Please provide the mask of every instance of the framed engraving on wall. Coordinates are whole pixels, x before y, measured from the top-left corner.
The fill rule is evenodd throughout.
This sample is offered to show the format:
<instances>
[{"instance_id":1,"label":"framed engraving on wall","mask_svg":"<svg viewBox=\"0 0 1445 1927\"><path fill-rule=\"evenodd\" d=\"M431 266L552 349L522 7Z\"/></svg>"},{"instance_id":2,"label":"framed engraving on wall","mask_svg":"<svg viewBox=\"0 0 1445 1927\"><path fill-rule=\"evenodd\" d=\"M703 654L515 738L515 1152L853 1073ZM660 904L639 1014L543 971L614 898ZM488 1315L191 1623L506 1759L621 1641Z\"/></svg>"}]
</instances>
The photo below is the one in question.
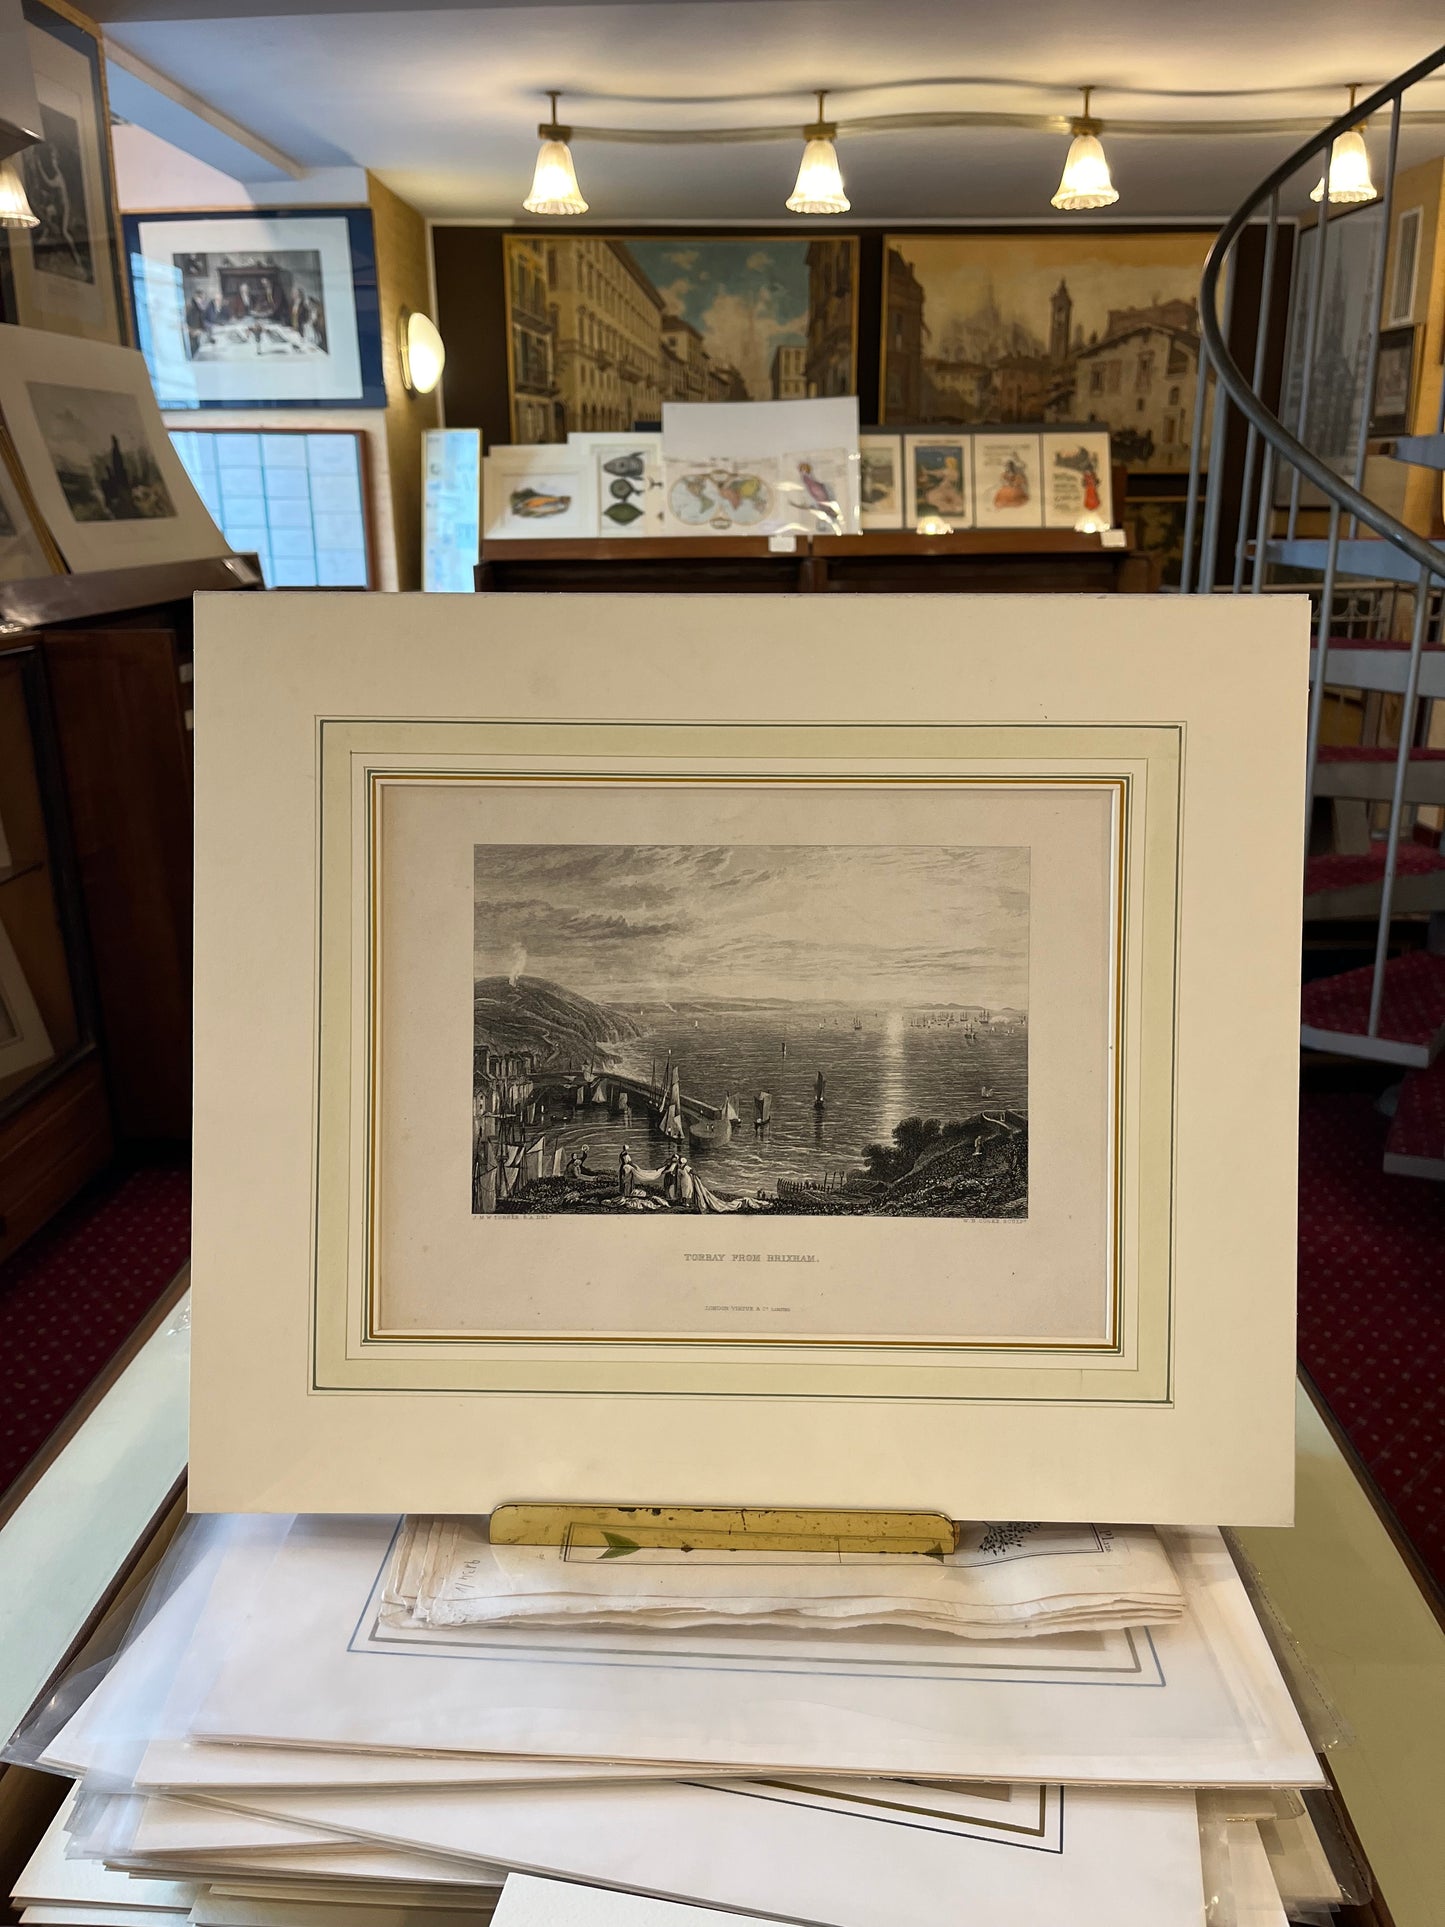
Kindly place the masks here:
<instances>
[{"instance_id":1,"label":"framed engraving on wall","mask_svg":"<svg viewBox=\"0 0 1445 1927\"><path fill-rule=\"evenodd\" d=\"M40 109L43 138L14 157L38 225L33 228L0 228L0 321L121 345L130 340L120 256L120 228L116 210L102 50L94 30L36 0L21 0Z\"/></svg>"},{"instance_id":2,"label":"framed engraving on wall","mask_svg":"<svg viewBox=\"0 0 1445 1927\"><path fill-rule=\"evenodd\" d=\"M138 334L162 408L385 407L375 241L370 210L291 208L234 212L127 215L124 223Z\"/></svg>"},{"instance_id":3,"label":"framed engraving on wall","mask_svg":"<svg viewBox=\"0 0 1445 1927\"><path fill-rule=\"evenodd\" d=\"M197 1075L192 1503L203 1509L485 1511L505 1497L937 1506L963 1517L1284 1520L1291 1497L1298 882L1306 603L1276 596L1218 609L1121 598L975 597L966 627L945 597L825 599L712 597L273 598L260 628L235 597L199 601L197 646ZM1250 1064L1250 1128L1240 1128L1236 1065Z\"/></svg>"}]
</instances>

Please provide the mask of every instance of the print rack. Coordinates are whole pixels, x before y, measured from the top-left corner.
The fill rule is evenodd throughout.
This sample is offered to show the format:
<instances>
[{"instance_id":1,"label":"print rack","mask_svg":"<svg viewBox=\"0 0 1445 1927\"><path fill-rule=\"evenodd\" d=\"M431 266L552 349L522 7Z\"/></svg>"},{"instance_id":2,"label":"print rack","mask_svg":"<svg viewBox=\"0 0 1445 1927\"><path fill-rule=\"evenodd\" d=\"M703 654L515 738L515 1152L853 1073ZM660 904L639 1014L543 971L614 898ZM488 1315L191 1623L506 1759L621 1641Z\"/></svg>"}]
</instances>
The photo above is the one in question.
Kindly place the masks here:
<instances>
[{"instance_id":1,"label":"print rack","mask_svg":"<svg viewBox=\"0 0 1445 1927\"><path fill-rule=\"evenodd\" d=\"M492 1545L607 1547L604 1557L652 1546L683 1550L926 1555L941 1559L958 1548L958 1527L935 1511L829 1510L762 1507L619 1505L517 1502L498 1506L491 1515L489 1533Z\"/></svg>"},{"instance_id":2,"label":"print rack","mask_svg":"<svg viewBox=\"0 0 1445 1927\"><path fill-rule=\"evenodd\" d=\"M898 592L1147 593L1158 587L1158 557L1129 546L1121 531L1023 530L960 530L938 535L886 530L853 536L787 537L787 548L764 536L483 540L474 582L478 591L858 593Z\"/></svg>"}]
</instances>

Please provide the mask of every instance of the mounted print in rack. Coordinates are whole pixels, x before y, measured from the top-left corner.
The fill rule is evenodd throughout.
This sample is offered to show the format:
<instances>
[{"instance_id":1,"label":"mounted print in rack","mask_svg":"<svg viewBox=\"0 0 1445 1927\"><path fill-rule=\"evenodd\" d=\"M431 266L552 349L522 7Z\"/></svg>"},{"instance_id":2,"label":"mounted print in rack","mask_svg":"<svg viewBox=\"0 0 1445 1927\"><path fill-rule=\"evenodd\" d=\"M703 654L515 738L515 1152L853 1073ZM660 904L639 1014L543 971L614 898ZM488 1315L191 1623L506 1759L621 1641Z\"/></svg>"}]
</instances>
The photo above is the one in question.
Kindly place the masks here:
<instances>
[{"instance_id":1,"label":"mounted print in rack","mask_svg":"<svg viewBox=\"0 0 1445 1927\"><path fill-rule=\"evenodd\" d=\"M863 532L901 529L903 524L904 497L902 436L897 433L864 430L859 437L859 462L860 525Z\"/></svg>"},{"instance_id":2,"label":"mounted print in rack","mask_svg":"<svg viewBox=\"0 0 1445 1927\"><path fill-rule=\"evenodd\" d=\"M124 221L139 339L162 407L171 411L194 408L385 407L374 234L370 210L303 208L205 214L128 215Z\"/></svg>"},{"instance_id":3,"label":"mounted print in rack","mask_svg":"<svg viewBox=\"0 0 1445 1927\"><path fill-rule=\"evenodd\" d=\"M14 156L37 224L34 228L0 228L0 321L122 346L130 339L120 253L120 224L116 209L102 49L93 29L37 0L22 0L22 10L41 111L42 139Z\"/></svg>"},{"instance_id":4,"label":"mounted print in rack","mask_svg":"<svg viewBox=\"0 0 1445 1927\"><path fill-rule=\"evenodd\" d=\"M1287 1522L1293 1481L1295 1170L1306 599L973 597L963 622L950 598L595 594L473 598L268 597L264 623L237 596L197 605L196 1196L191 1501L198 1509L482 1513L517 1493L542 1502L608 1493L620 1503L934 1507L965 1519ZM1250 1063L1250 1129L1240 1130L1237 1064ZM1251 942L1234 940L1243 890Z\"/></svg>"},{"instance_id":5,"label":"mounted print in rack","mask_svg":"<svg viewBox=\"0 0 1445 1927\"><path fill-rule=\"evenodd\" d=\"M975 523L972 444L970 435L923 433L904 436L905 470L905 527L931 532L972 528Z\"/></svg>"},{"instance_id":6,"label":"mounted print in rack","mask_svg":"<svg viewBox=\"0 0 1445 1927\"><path fill-rule=\"evenodd\" d=\"M513 438L520 443L562 441L572 432L625 431L660 421L664 402L766 401L853 395L857 386L858 239L854 236L633 236L512 232L503 237L508 309L508 360Z\"/></svg>"},{"instance_id":7,"label":"mounted print in rack","mask_svg":"<svg viewBox=\"0 0 1445 1927\"><path fill-rule=\"evenodd\" d=\"M137 351L29 329L0 326L0 412L37 513L71 571L84 572L226 555L229 544L206 510L166 433L142 356Z\"/></svg>"},{"instance_id":8,"label":"mounted print in rack","mask_svg":"<svg viewBox=\"0 0 1445 1927\"><path fill-rule=\"evenodd\" d=\"M1042 498L1040 435L982 431L972 436L977 526L982 529L1041 528L1045 517Z\"/></svg>"},{"instance_id":9,"label":"mounted print in rack","mask_svg":"<svg viewBox=\"0 0 1445 1927\"><path fill-rule=\"evenodd\" d=\"M482 532L484 540L590 538L598 535L596 461L590 451L572 447L497 446L483 460L483 509Z\"/></svg>"},{"instance_id":10,"label":"mounted print in rack","mask_svg":"<svg viewBox=\"0 0 1445 1927\"><path fill-rule=\"evenodd\" d=\"M664 483L659 434L590 433L574 431L568 435L568 448L582 450L596 464L597 534L610 537L655 537L665 532Z\"/></svg>"},{"instance_id":11,"label":"mounted print in rack","mask_svg":"<svg viewBox=\"0 0 1445 1927\"><path fill-rule=\"evenodd\" d=\"M1043 527L1100 531L1113 525L1111 437L1095 423L1046 433L1040 437L1043 502Z\"/></svg>"}]
</instances>

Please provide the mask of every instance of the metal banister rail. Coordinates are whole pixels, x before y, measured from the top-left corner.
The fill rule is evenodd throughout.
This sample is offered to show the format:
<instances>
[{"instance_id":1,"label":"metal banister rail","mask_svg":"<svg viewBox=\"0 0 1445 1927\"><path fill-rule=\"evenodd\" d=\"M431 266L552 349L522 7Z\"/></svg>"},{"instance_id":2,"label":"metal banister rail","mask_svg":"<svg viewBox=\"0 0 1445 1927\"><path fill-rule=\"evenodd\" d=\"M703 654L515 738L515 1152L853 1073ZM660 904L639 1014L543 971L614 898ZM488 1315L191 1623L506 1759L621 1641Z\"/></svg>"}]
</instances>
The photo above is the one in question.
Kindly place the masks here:
<instances>
[{"instance_id":1,"label":"metal banister rail","mask_svg":"<svg viewBox=\"0 0 1445 1927\"><path fill-rule=\"evenodd\" d=\"M1328 508L1308 734L1307 812L1313 807L1332 614L1341 563L1342 522L1348 514L1352 539L1363 523L1416 565L1413 614L1383 869L1368 1017L1364 1032L1353 1040L1363 1056L1380 1033L1399 846L1411 752L1415 742L1421 660L1431 622L1432 586L1445 583L1445 550L1408 527L1363 492L1371 404L1377 368L1403 96L1445 66L1442 46L1333 120L1274 169L1225 224L1205 261L1199 303L1201 342L1180 584L1182 593L1214 594L1219 529L1223 506L1225 433L1231 404L1248 424L1230 592L1245 592L1246 561L1251 562L1249 593L1261 593L1268 564L1276 468L1282 463L1291 470L1287 538L1295 539L1303 480L1315 484ZM1302 171L1322 166L1328 184L1337 139L1388 107L1390 116L1387 166L1365 341L1365 385L1348 481L1306 444L1322 317L1322 298L1332 222L1328 190L1320 201L1314 255L1303 303L1299 391L1292 427L1269 407L1262 396L1282 194ZM1235 316L1237 246L1246 229L1266 212L1264 261L1251 377L1234 360L1226 338ZM1196 560L1199 464L1209 373L1215 378L1208 467ZM1436 432L1445 431L1445 375L1443 370Z\"/></svg>"}]
</instances>

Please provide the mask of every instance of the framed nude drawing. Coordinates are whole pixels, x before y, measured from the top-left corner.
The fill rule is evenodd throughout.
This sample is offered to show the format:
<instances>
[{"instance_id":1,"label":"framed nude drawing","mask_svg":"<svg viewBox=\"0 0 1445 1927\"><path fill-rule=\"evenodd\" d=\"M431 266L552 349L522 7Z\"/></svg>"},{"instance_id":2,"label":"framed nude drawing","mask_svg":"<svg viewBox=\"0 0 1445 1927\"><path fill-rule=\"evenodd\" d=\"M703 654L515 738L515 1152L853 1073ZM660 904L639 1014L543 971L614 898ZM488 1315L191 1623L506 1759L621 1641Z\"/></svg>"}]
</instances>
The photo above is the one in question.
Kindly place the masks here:
<instances>
[{"instance_id":1,"label":"framed nude drawing","mask_svg":"<svg viewBox=\"0 0 1445 1927\"><path fill-rule=\"evenodd\" d=\"M967 633L927 599L811 610L693 596L569 601L569 623L589 640L558 672L553 603L508 597L486 607L276 599L263 637L216 598L202 605L197 651L199 868L194 1503L212 1508L484 1510L510 1496L941 1506L961 1516L1283 1519L1292 1471L1292 1127L1297 1018L1290 902L1300 851L1298 680L1305 606L1274 598L1233 611L1221 644L1230 660L1268 662L1248 717L1235 714L1195 608L1084 599L976 599ZM1240 876L1227 854L1248 842L1252 944L1234 955ZM1251 1062L1253 1128L1241 1135L1227 1063ZM1233 778L1242 758L1265 771L1246 800Z\"/></svg>"},{"instance_id":2,"label":"framed nude drawing","mask_svg":"<svg viewBox=\"0 0 1445 1927\"><path fill-rule=\"evenodd\" d=\"M103 53L95 29L39 0L21 0L40 107L43 139L18 153L17 164L38 225L32 229L0 229L0 321L121 345L130 340L121 261L120 224L116 209Z\"/></svg>"}]
</instances>

